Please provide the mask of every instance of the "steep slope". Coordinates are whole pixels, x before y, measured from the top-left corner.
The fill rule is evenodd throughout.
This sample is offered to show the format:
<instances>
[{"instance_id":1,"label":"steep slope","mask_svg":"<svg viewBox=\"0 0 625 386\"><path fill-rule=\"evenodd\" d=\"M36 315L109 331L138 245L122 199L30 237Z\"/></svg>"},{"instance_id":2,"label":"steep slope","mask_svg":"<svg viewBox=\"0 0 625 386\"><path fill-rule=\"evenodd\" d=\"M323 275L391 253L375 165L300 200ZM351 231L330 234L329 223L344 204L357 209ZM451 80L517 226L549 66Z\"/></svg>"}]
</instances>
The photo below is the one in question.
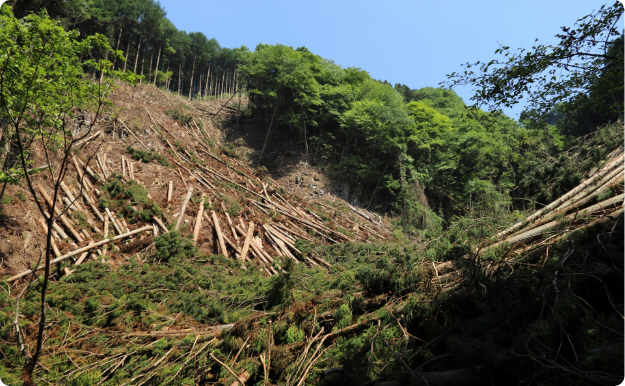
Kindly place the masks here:
<instances>
[{"instance_id":1,"label":"steep slope","mask_svg":"<svg viewBox=\"0 0 625 386\"><path fill-rule=\"evenodd\" d=\"M321 243L380 240L389 239L389 233L372 214L330 201L312 203L290 193L261 170L252 169L234 150L232 146L222 142L223 134L216 123L237 111L227 105L226 100L190 103L184 98L163 92L151 86L121 86L112 96L114 111L101 117L96 127L96 134L81 144L72 169L65 179L65 185L77 200L68 214L78 235L66 240L62 237L55 238L61 256L91 241L103 238L102 225L107 216L111 224L109 235L158 224L151 216L159 216L167 228L180 226L183 235L191 235L198 222L197 244L202 253L218 253L233 257L241 251L246 235L238 233L237 226L244 232L250 222L256 223L255 239L259 249L251 248L252 255L261 254L266 265L276 256L287 255L313 265L325 264L301 255L294 246L295 237ZM2 246L4 274L23 270L37 258L36 247L43 242L44 233L41 227L37 207L29 200L21 201L12 197L25 197L26 191L9 187L7 194L13 204L5 206L4 226L0 230L6 242ZM115 265L119 259L145 249L150 242L120 244L122 254L108 254ZM112 196L122 194L118 185L128 186L133 181L146 190L146 197L139 198L130 193L118 199ZM200 202L205 194L207 216L197 219ZM85 174L88 181L82 186L79 174ZM141 209L137 208L137 200L144 201ZM72 229L64 229L65 234L72 235ZM61 210L65 210L65 203L59 202ZM268 270L275 274L275 268L267 266ZM83 191L94 205L86 201ZM111 216L106 211L106 206L110 206ZM132 211L123 207L130 203ZM24 254L18 258L20 246Z\"/></svg>"}]
</instances>

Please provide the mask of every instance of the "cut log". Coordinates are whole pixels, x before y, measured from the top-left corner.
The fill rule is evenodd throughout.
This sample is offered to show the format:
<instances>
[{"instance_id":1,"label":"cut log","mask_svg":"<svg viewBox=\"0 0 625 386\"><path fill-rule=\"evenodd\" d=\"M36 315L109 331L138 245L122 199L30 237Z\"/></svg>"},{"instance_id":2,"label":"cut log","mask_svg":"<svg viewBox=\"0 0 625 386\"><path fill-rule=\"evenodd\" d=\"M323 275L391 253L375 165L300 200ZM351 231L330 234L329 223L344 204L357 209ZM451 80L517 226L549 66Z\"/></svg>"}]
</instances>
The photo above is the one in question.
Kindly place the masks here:
<instances>
[{"instance_id":1,"label":"cut log","mask_svg":"<svg viewBox=\"0 0 625 386\"><path fill-rule=\"evenodd\" d=\"M81 205L80 203L75 197L71 191L63 181L61 181L60 185L63 190L72 203L72 204L76 206L78 210L80 210L84 211L84 209Z\"/></svg>"},{"instance_id":2,"label":"cut log","mask_svg":"<svg viewBox=\"0 0 625 386\"><path fill-rule=\"evenodd\" d=\"M497 247L504 243L508 243L513 244L537 236L554 227L558 224L558 221L552 221L548 223L533 229L508 238L504 240L491 245L483 249L482 251ZM568 216L567 219L572 220L578 216L581 215L594 213L608 209L613 209L622 207L625 195L621 194L587 208L586 208Z\"/></svg>"},{"instance_id":3,"label":"cut log","mask_svg":"<svg viewBox=\"0 0 625 386\"><path fill-rule=\"evenodd\" d=\"M219 242L219 245L222 253L226 258L228 257L228 253L225 245L222 231L220 226L219 221L214 210L211 210L211 215L218 238Z\"/></svg>"},{"instance_id":4,"label":"cut log","mask_svg":"<svg viewBox=\"0 0 625 386\"><path fill-rule=\"evenodd\" d=\"M75 265L77 266L81 264L83 264L82 263L89 253L89 251L84 251L86 252L82 253L80 257L76 260ZM89 244L89 246L91 246L96 243L93 242L95 241L90 241Z\"/></svg>"},{"instance_id":5,"label":"cut log","mask_svg":"<svg viewBox=\"0 0 625 386\"><path fill-rule=\"evenodd\" d=\"M226 210L225 206L223 202L221 202L221 207L226 217L227 221L227 222L234 237L236 242L238 242L238 237L235 230L234 229L233 223L229 215Z\"/></svg>"},{"instance_id":6,"label":"cut log","mask_svg":"<svg viewBox=\"0 0 625 386\"><path fill-rule=\"evenodd\" d=\"M106 171L106 168L103 162L99 153L96 153L96 162L100 168L101 172L105 179L108 179L108 175Z\"/></svg>"},{"instance_id":7,"label":"cut log","mask_svg":"<svg viewBox=\"0 0 625 386\"><path fill-rule=\"evenodd\" d=\"M522 228L548 213L579 193L584 190L590 185L601 179L604 176L624 162L620 157L611 162L610 162L592 177L584 181L575 188L570 191L540 210L529 216L524 220L515 224L512 226L496 235L495 238L500 238Z\"/></svg>"},{"instance_id":8,"label":"cut log","mask_svg":"<svg viewBox=\"0 0 625 386\"><path fill-rule=\"evenodd\" d=\"M158 217L154 216L153 217L154 221L159 225L160 225L164 232L165 233L169 233L169 231L168 229Z\"/></svg>"},{"instance_id":9,"label":"cut log","mask_svg":"<svg viewBox=\"0 0 625 386\"><path fill-rule=\"evenodd\" d=\"M76 206L73 205L69 198L65 196L66 197L62 197L62 201L65 205L67 209L67 213L68 213L71 215L74 211L78 210Z\"/></svg>"},{"instance_id":10,"label":"cut log","mask_svg":"<svg viewBox=\"0 0 625 386\"><path fill-rule=\"evenodd\" d=\"M102 132L100 130L93 135L81 141L76 142L74 145L76 148L76 146L84 144L96 138L101 135L102 135Z\"/></svg>"},{"instance_id":11,"label":"cut log","mask_svg":"<svg viewBox=\"0 0 625 386\"><path fill-rule=\"evenodd\" d=\"M109 209L110 208L105 208L105 210L110 220L118 234L119 235L123 234L124 233L121 229L120 225L118 224L117 223Z\"/></svg>"},{"instance_id":12,"label":"cut log","mask_svg":"<svg viewBox=\"0 0 625 386\"><path fill-rule=\"evenodd\" d=\"M103 239L107 239L108 238L109 226L109 219L110 218L106 217L104 223L103 235ZM107 251L108 245L104 245L102 249L102 256L105 256Z\"/></svg>"},{"instance_id":13,"label":"cut log","mask_svg":"<svg viewBox=\"0 0 625 386\"><path fill-rule=\"evenodd\" d=\"M75 210L80 210L84 212L87 214L84 210L79 204L78 200L76 200L69 188L68 189L62 181L61 183L61 187L65 186L66 191L66 193L68 197L65 198L67 207L68 206ZM86 220L89 225L96 233L100 233L101 231L95 224L92 220L92 219L87 216L86 215Z\"/></svg>"},{"instance_id":14,"label":"cut log","mask_svg":"<svg viewBox=\"0 0 625 386\"><path fill-rule=\"evenodd\" d=\"M249 225L242 250L241 251L241 256L244 261L247 257L247 256L252 238L253 238L254 224L253 222L250 222Z\"/></svg>"},{"instance_id":15,"label":"cut log","mask_svg":"<svg viewBox=\"0 0 625 386\"><path fill-rule=\"evenodd\" d=\"M53 228L63 240L66 240L75 245L75 244L70 238L59 225L55 222L52 223ZM49 213L50 212L44 211L45 216L51 217Z\"/></svg>"},{"instance_id":16,"label":"cut log","mask_svg":"<svg viewBox=\"0 0 625 386\"><path fill-rule=\"evenodd\" d=\"M152 230L152 226L146 226L124 234L120 235L113 238L100 241L93 244L73 251L49 262L51 266L59 262L74 256L106 244L146 231ZM31 270L27 270L8 279L7 278L7 282L12 282L22 277L26 276L32 272ZM41 270L46 267L43 265L37 268L36 270Z\"/></svg>"},{"instance_id":17,"label":"cut log","mask_svg":"<svg viewBox=\"0 0 625 386\"><path fill-rule=\"evenodd\" d=\"M126 163L125 158L124 156L121 157L122 175L123 177L127 177L126 167Z\"/></svg>"},{"instance_id":18,"label":"cut log","mask_svg":"<svg viewBox=\"0 0 625 386\"><path fill-rule=\"evenodd\" d=\"M167 201L167 205L169 205L171 202L173 190L173 182L169 180L168 185Z\"/></svg>"},{"instance_id":19,"label":"cut log","mask_svg":"<svg viewBox=\"0 0 625 386\"><path fill-rule=\"evenodd\" d=\"M100 221L104 222L104 218L95 205L92 199L90 198L85 190L83 190L83 196L87 202L90 206L93 212L97 215L100 220Z\"/></svg>"},{"instance_id":20,"label":"cut log","mask_svg":"<svg viewBox=\"0 0 625 386\"><path fill-rule=\"evenodd\" d=\"M193 193L193 187L190 187L184 201L183 202L182 208L181 210L175 226L175 230L178 230L184 217L185 212L189 201Z\"/></svg>"},{"instance_id":21,"label":"cut log","mask_svg":"<svg viewBox=\"0 0 625 386\"><path fill-rule=\"evenodd\" d=\"M609 187L618 181L622 181L624 175L622 169L621 172L609 179L605 184L597 189L591 194L584 197L577 201L570 201L570 204L566 206L563 205L555 211L535 222L531 224L527 227L512 235L513 236L532 229L552 221L556 216L568 214L583 207L590 202L608 190Z\"/></svg>"},{"instance_id":22,"label":"cut log","mask_svg":"<svg viewBox=\"0 0 625 386\"><path fill-rule=\"evenodd\" d=\"M80 235L71 224L65 215L60 215L60 214L61 212L58 206L54 206L55 215L60 216L61 221L64 225L76 239L78 242L82 242L83 238ZM50 207L51 209L53 206L53 201L47 193L43 188L44 187L38 186L39 190L42 195Z\"/></svg>"},{"instance_id":23,"label":"cut log","mask_svg":"<svg viewBox=\"0 0 625 386\"><path fill-rule=\"evenodd\" d=\"M77 173L79 177L78 182L86 188L92 190L93 188L90 181L85 177L83 172L76 159L72 154L72 159Z\"/></svg>"},{"instance_id":24,"label":"cut log","mask_svg":"<svg viewBox=\"0 0 625 386\"><path fill-rule=\"evenodd\" d=\"M204 208L205 194L202 194L198 212L196 219L194 233L193 240L194 244L197 244L198 235L201 228L202 217L204 210Z\"/></svg>"},{"instance_id":25,"label":"cut log","mask_svg":"<svg viewBox=\"0 0 625 386\"><path fill-rule=\"evenodd\" d=\"M125 232L129 232L130 231L129 227L124 218L120 218L119 220L125 231Z\"/></svg>"},{"instance_id":26,"label":"cut log","mask_svg":"<svg viewBox=\"0 0 625 386\"><path fill-rule=\"evenodd\" d=\"M55 242L54 238L51 238L51 245L54 253L56 257L62 256ZM38 221L40 225L41 226L45 236L47 237L48 229L48 228L44 219L38 218Z\"/></svg>"}]
</instances>

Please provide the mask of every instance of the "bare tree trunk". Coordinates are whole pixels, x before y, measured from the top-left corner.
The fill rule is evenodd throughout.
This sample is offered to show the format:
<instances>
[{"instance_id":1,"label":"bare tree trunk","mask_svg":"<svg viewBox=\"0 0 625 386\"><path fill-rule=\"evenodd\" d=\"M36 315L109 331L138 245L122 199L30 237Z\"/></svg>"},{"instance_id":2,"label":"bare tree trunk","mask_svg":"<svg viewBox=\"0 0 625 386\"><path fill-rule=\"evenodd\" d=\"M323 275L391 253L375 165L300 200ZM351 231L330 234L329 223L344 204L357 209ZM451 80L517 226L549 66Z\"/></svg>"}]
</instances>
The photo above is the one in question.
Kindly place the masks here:
<instances>
[{"instance_id":1,"label":"bare tree trunk","mask_svg":"<svg viewBox=\"0 0 625 386\"><path fill-rule=\"evenodd\" d=\"M154 85L156 86L158 70L159 63L161 54L162 44L161 42L161 46L159 48L159 52L157 58L156 66L155 68L154 81Z\"/></svg>"},{"instance_id":2,"label":"bare tree trunk","mask_svg":"<svg viewBox=\"0 0 625 386\"><path fill-rule=\"evenodd\" d=\"M302 118L303 130L305 146L306 162L306 166L308 166L309 162L309 153L307 141L307 136L304 110L304 106L302 106Z\"/></svg>"},{"instance_id":3,"label":"bare tree trunk","mask_svg":"<svg viewBox=\"0 0 625 386\"><path fill-rule=\"evenodd\" d=\"M124 67L123 71L125 72L127 68L127 67L129 52L130 43L131 43L132 34L129 34L129 38L126 53L125 58Z\"/></svg>"},{"instance_id":4,"label":"bare tree trunk","mask_svg":"<svg viewBox=\"0 0 625 386\"><path fill-rule=\"evenodd\" d=\"M144 46L144 51L142 60L141 73L140 75L142 76L143 74L145 58L145 52L146 48ZM138 84L142 84L142 79L140 79L140 83Z\"/></svg>"},{"instance_id":5,"label":"bare tree trunk","mask_svg":"<svg viewBox=\"0 0 625 386\"><path fill-rule=\"evenodd\" d=\"M178 95L181 95L181 70L182 60L181 58L179 66L178 79Z\"/></svg>"},{"instance_id":6,"label":"bare tree trunk","mask_svg":"<svg viewBox=\"0 0 625 386\"><path fill-rule=\"evenodd\" d=\"M141 43L142 37L142 33L139 37L135 60L134 65L133 73L135 73L136 75L139 55Z\"/></svg>"},{"instance_id":7,"label":"bare tree trunk","mask_svg":"<svg viewBox=\"0 0 625 386\"><path fill-rule=\"evenodd\" d=\"M124 28L120 27L120 30L116 46L115 50L117 51L119 49L120 41L121 41L122 29ZM113 67L111 68L115 69L116 68L116 64L117 58L116 56L114 60Z\"/></svg>"},{"instance_id":8,"label":"bare tree trunk","mask_svg":"<svg viewBox=\"0 0 625 386\"><path fill-rule=\"evenodd\" d=\"M200 78L198 84L198 91L197 96L199 100L201 100L202 94L202 75L200 75Z\"/></svg>"},{"instance_id":9,"label":"bare tree trunk","mask_svg":"<svg viewBox=\"0 0 625 386\"><path fill-rule=\"evenodd\" d=\"M147 84L149 84L151 83L151 79L152 67L154 50L152 49L151 57L148 72L148 79Z\"/></svg>"},{"instance_id":10,"label":"bare tree trunk","mask_svg":"<svg viewBox=\"0 0 625 386\"><path fill-rule=\"evenodd\" d=\"M225 72L223 72L222 75L221 87L220 98L221 99L223 98L224 90L225 76Z\"/></svg>"},{"instance_id":11,"label":"bare tree trunk","mask_svg":"<svg viewBox=\"0 0 625 386\"><path fill-rule=\"evenodd\" d=\"M209 95L208 94L209 87L210 71L210 61L209 63L207 73L207 74L204 91L205 96Z\"/></svg>"},{"instance_id":12,"label":"bare tree trunk","mask_svg":"<svg viewBox=\"0 0 625 386\"><path fill-rule=\"evenodd\" d=\"M196 56L194 56L194 60L193 63L191 76L190 83L189 95L188 99L191 100L193 89L193 80L195 65L196 60Z\"/></svg>"}]
</instances>

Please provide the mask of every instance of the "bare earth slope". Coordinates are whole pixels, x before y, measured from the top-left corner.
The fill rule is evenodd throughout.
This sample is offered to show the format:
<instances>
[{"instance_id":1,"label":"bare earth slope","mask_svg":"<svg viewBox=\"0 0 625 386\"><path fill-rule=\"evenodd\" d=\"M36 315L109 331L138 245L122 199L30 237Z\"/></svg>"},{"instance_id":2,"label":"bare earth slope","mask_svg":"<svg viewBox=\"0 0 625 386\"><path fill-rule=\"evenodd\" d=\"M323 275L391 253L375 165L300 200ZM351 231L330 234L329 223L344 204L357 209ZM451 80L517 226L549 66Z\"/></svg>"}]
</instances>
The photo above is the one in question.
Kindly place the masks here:
<instances>
[{"instance_id":1,"label":"bare earth slope","mask_svg":"<svg viewBox=\"0 0 625 386\"><path fill-rule=\"evenodd\" d=\"M109 217L101 203L108 177L117 172L123 182L134 180L146 188L150 198L162 208L162 223L171 230L180 218L180 231L187 236L192 235L197 222L201 222L196 242L201 251L237 258L246 239L236 228L245 233L249 222L255 223L254 234L257 248L251 247L247 264L261 264L269 275L277 272L272 259L277 256L287 255L312 265L328 263L298 253L294 241L299 238L322 244L350 241L385 240L391 238L388 220L384 225L381 217L353 207L332 195L314 195L294 183L292 175L278 174L277 181L253 167L238 153L245 153L245 148L238 147L239 152L224 143L225 135L219 123L239 111L227 105L227 101L190 102L186 98L165 92L149 85L130 86L121 84L112 96L113 108L96 122L94 134L101 134L79 145L75 165L91 180L84 186L80 186L76 166L72 167L64 182L78 199L79 214L70 209L68 216L82 239L73 238L70 229L63 229L70 238L56 237L55 241L61 256L103 238L104 218ZM42 216L25 188L8 186L3 215L0 219L0 275L10 275L23 271L38 259L45 241L43 228L40 224ZM129 256L151 246L152 231L115 242L115 248L108 247L106 260L116 266ZM107 233L109 237L149 225L158 226L157 221L136 221L136 217L121 220L120 207L110 207L111 214L120 228L119 232L112 222ZM208 205L200 221L197 215L203 194ZM151 152L164 158L143 162L140 157ZM171 117L173 110L182 113L177 118L190 120L185 126ZM192 188L190 200L181 218L182 205ZM103 249L99 248L89 258L102 259ZM94 205L90 205L82 194L83 189ZM318 176L315 171L306 170L306 174ZM171 182L172 192L168 202L168 189ZM130 147L135 150L135 160L129 152ZM226 250L220 247L219 232ZM211 209L219 223L214 224ZM66 204L59 202L60 208L64 209ZM44 178L44 172L34 180ZM84 168L88 165L93 176Z\"/></svg>"}]
</instances>

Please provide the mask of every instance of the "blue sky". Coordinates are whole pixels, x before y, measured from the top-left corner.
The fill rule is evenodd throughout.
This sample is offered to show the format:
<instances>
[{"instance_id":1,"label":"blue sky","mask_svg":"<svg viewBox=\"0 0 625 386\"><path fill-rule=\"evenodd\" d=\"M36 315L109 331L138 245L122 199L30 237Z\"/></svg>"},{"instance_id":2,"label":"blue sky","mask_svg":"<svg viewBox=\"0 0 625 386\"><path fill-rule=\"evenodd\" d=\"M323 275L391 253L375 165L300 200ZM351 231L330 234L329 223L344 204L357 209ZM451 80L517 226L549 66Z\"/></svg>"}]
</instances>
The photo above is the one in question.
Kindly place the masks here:
<instances>
[{"instance_id":1,"label":"blue sky","mask_svg":"<svg viewBox=\"0 0 625 386\"><path fill-rule=\"evenodd\" d=\"M451 73L460 70L462 63L493 59L499 43L513 47L531 48L536 38L542 43L554 43L561 26L572 26L576 20L599 8L606 1L588 0L536 0L514 1L475 0L467 1L453 0L439 3L435 1L346 1L336 0L298 1L249 1L160 0L170 19L178 28L188 32L200 31L210 38L215 37L223 47L237 47L244 45L253 50L258 43L274 44L278 43L294 47L305 46L318 55L331 60L344 67L355 66L368 71L372 77L392 83L402 83L412 88L431 86L435 87ZM455 90L467 103L472 93L470 87ZM514 118L523 108L504 110Z\"/></svg>"}]
</instances>

